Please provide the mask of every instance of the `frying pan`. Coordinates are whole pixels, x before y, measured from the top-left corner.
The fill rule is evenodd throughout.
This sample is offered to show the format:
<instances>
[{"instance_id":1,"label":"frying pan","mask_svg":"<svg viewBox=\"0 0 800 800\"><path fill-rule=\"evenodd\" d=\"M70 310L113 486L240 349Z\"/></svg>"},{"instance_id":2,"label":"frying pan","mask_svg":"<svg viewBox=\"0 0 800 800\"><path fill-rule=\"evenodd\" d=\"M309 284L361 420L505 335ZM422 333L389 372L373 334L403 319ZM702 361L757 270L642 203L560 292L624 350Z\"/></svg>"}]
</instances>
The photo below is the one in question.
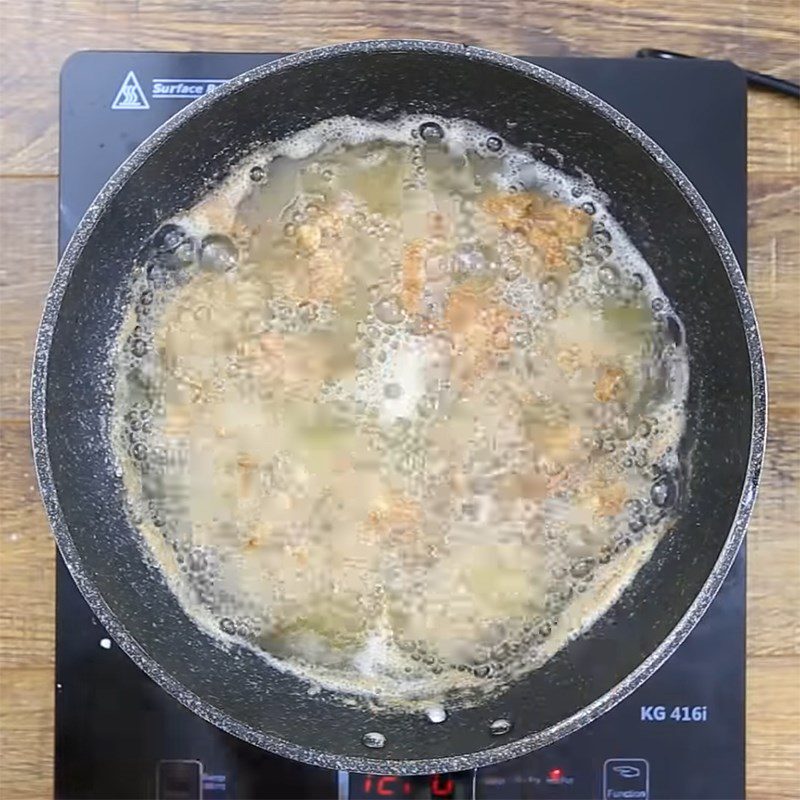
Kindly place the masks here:
<instances>
[{"instance_id":1,"label":"frying pan","mask_svg":"<svg viewBox=\"0 0 800 800\"><path fill-rule=\"evenodd\" d=\"M468 46L416 41L376 41L334 46L292 56L245 73L177 114L134 152L95 199L66 249L49 292L36 346L32 390L33 447L42 496L63 558L96 615L125 652L157 683L196 713L235 736L279 754L326 767L364 772L403 774L458 771L518 756L578 729L612 707L648 678L682 642L713 599L740 545L754 500L765 442L765 380L762 349L751 302L731 248L701 197L665 153L625 117L585 90L537 66ZM108 431L113 382L112 347L127 305L126 282L136 253L162 220L192 205L248 151L326 118L344 114L383 121L408 112L470 119L547 158L557 150L561 168L569 174L588 173L609 199L610 210L649 263L683 323L691 362L687 430L680 447L683 470L678 521L619 599L591 629L568 644L543 666L480 705L453 711L442 724L433 725L422 714L376 713L323 695L311 697L297 677L278 671L245 647L223 648L187 616L142 548L141 538L126 515L122 482L115 472Z\"/></svg>"}]
</instances>

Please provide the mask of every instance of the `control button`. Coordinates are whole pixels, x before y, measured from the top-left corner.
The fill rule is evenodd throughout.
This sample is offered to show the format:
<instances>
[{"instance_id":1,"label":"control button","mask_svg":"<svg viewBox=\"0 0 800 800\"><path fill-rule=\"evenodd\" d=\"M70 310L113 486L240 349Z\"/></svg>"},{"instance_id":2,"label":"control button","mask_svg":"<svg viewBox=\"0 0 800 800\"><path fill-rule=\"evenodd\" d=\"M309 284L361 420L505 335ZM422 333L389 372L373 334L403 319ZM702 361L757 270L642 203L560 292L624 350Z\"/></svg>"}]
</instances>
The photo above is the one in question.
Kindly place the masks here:
<instances>
[{"instance_id":1,"label":"control button","mask_svg":"<svg viewBox=\"0 0 800 800\"><path fill-rule=\"evenodd\" d=\"M603 800L648 800L650 796L649 789L649 764L647 760L639 758L614 758L605 761L603 769Z\"/></svg>"},{"instance_id":2,"label":"control button","mask_svg":"<svg viewBox=\"0 0 800 800\"><path fill-rule=\"evenodd\" d=\"M194 760L162 760L158 762L156 773L156 800L202 800L202 778L203 768L201 762Z\"/></svg>"}]
</instances>

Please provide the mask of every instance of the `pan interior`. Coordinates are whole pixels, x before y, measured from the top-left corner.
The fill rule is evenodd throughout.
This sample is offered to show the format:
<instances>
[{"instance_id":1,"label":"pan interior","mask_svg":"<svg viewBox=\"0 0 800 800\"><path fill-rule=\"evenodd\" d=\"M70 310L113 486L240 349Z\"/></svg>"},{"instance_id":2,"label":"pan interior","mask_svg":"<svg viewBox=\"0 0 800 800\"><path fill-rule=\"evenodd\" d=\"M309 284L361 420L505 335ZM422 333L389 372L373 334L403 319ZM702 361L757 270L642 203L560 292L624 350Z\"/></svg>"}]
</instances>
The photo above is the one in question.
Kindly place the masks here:
<instances>
[{"instance_id":1,"label":"pan interior","mask_svg":"<svg viewBox=\"0 0 800 800\"><path fill-rule=\"evenodd\" d=\"M476 704L536 668L599 616L616 598L673 522L681 490L678 444L684 429L688 363L681 326L646 265L588 182L575 182L467 121L411 116L379 125L352 118L330 119L254 154L198 206L162 225L133 271L132 298L119 341L111 432L135 519L187 612L227 642L245 643L329 690L365 695L399 711Z\"/></svg>"}]
</instances>

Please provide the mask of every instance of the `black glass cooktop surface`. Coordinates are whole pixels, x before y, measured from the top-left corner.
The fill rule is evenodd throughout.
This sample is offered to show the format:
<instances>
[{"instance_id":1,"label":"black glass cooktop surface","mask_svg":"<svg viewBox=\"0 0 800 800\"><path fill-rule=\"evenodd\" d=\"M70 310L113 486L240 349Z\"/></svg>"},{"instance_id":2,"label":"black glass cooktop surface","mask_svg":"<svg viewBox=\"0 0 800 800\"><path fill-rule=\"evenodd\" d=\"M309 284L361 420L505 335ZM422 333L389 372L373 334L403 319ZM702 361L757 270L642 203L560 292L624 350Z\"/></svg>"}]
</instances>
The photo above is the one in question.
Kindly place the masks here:
<instances>
[{"instance_id":1,"label":"black glass cooktop surface","mask_svg":"<svg viewBox=\"0 0 800 800\"><path fill-rule=\"evenodd\" d=\"M555 744L512 762L472 772L412 779L341 774L292 762L266 753L224 733L188 711L145 676L114 644L81 597L59 557L57 582L55 792L62 798L218 798L335 798L356 797L601 798L608 800L733 800L744 796L745 562L742 552L707 614L672 658L640 689L596 722ZM746 241L746 100L743 73L726 62L537 58L532 60L580 84L619 108L658 141L693 181L718 218L743 265ZM273 54L85 52L72 56L62 68L59 242L62 250L90 202L114 170L150 132L185 105L236 74L277 57Z\"/></svg>"}]
</instances>

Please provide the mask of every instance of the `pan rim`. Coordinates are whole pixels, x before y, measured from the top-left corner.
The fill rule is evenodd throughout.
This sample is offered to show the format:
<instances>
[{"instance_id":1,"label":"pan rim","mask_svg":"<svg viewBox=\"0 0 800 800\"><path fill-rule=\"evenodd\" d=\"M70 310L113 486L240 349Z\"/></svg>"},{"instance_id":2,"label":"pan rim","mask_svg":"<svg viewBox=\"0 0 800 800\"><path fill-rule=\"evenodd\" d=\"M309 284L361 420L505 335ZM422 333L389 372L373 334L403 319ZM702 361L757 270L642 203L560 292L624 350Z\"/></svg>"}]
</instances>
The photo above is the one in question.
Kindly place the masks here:
<instances>
[{"instance_id":1,"label":"pan rim","mask_svg":"<svg viewBox=\"0 0 800 800\"><path fill-rule=\"evenodd\" d=\"M64 251L48 293L36 341L31 384L31 422L33 453L39 487L56 542L73 579L99 620L123 650L150 678L192 711L228 733L273 753L321 767L350 771L408 775L471 769L521 756L572 733L602 715L634 691L662 665L690 633L713 600L729 570L743 540L755 500L766 444L767 391L763 349L753 306L741 269L726 237L701 195L670 157L635 124L609 104L578 85L542 67L483 48L429 40L384 39L332 45L289 55L245 72L184 108L150 135L114 173L87 210ZM752 390L752 424L748 464L734 520L719 555L700 592L670 633L636 669L594 702L548 728L516 740L471 753L431 759L386 760L364 756L345 756L305 747L260 731L243 723L200 698L159 666L126 629L88 578L60 507L50 462L47 439L47 378L50 348L62 301L73 271L102 214L133 173L186 121L252 82L283 71L350 53L364 54L393 51L458 56L520 72L575 99L624 132L652 158L671 179L702 224L726 270L738 306L749 353Z\"/></svg>"}]
</instances>

